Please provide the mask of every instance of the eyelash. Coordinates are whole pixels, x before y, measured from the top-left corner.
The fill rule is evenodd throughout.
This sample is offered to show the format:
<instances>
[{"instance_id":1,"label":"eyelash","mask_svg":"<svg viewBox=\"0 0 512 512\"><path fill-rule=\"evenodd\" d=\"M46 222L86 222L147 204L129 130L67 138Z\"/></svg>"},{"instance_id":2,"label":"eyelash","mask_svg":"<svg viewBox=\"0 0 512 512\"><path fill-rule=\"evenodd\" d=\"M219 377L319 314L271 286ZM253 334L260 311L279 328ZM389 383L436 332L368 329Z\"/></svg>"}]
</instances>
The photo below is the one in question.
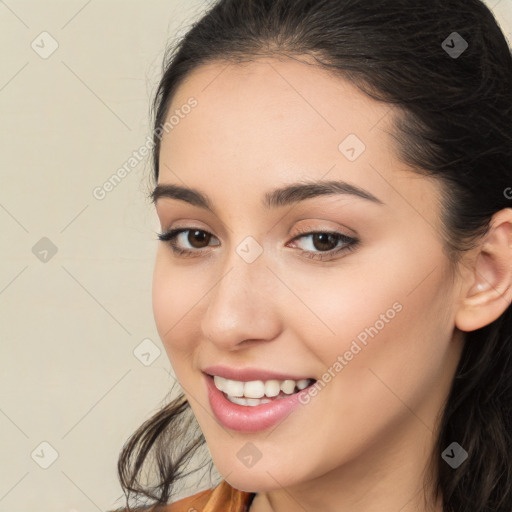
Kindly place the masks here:
<instances>
[{"instance_id":1,"label":"eyelash","mask_svg":"<svg viewBox=\"0 0 512 512\"><path fill-rule=\"evenodd\" d=\"M292 239L291 241L315 234L325 234L332 235L339 241L346 242L343 247L338 248L327 251L314 251L300 250L305 257L316 260L325 261L334 257L340 254L353 251L359 243L359 240L336 231L301 231L299 228L299 234ZM197 253L203 252L203 249L197 249L193 250L180 248L176 244L176 238L181 232L196 231L209 234L211 233L198 228L187 227L185 228L178 228L162 233L157 234L159 241L167 242L176 256L189 257L194 257L199 255Z\"/></svg>"}]
</instances>

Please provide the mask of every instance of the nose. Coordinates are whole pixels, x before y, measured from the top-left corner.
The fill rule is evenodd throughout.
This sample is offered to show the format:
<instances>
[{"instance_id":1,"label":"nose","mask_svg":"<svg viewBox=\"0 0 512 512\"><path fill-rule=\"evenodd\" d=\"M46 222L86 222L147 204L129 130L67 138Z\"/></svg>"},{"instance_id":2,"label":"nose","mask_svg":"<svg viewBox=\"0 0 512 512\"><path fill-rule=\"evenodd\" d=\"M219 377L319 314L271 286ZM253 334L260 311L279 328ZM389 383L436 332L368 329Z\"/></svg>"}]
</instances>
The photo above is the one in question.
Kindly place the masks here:
<instances>
[{"instance_id":1,"label":"nose","mask_svg":"<svg viewBox=\"0 0 512 512\"><path fill-rule=\"evenodd\" d=\"M205 299L209 303L200 324L205 338L207 338L221 350L234 350L247 346L242 342L258 340L262 341L276 339L282 326L279 315L279 297L282 292L279 288L279 281L266 265L265 259L261 256L255 261L248 263L241 258L238 254L234 253L225 267L224 271Z\"/></svg>"}]
</instances>

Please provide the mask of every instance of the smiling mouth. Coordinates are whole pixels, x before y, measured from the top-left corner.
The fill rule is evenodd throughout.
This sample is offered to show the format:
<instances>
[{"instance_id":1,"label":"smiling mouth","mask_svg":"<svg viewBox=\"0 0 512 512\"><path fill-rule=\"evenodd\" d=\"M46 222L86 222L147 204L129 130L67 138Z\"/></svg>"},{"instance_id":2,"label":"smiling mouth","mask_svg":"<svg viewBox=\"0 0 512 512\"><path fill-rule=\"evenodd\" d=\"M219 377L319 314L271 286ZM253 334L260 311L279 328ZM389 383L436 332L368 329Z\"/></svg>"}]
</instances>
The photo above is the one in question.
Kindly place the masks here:
<instances>
[{"instance_id":1,"label":"smiling mouth","mask_svg":"<svg viewBox=\"0 0 512 512\"><path fill-rule=\"evenodd\" d=\"M213 380L215 387L224 394L225 398L231 402L239 405L254 406L265 404L288 397L314 384L317 380L310 378L295 380L288 379L284 380L271 379L267 380L240 381L229 379L216 375L209 375Z\"/></svg>"}]
</instances>

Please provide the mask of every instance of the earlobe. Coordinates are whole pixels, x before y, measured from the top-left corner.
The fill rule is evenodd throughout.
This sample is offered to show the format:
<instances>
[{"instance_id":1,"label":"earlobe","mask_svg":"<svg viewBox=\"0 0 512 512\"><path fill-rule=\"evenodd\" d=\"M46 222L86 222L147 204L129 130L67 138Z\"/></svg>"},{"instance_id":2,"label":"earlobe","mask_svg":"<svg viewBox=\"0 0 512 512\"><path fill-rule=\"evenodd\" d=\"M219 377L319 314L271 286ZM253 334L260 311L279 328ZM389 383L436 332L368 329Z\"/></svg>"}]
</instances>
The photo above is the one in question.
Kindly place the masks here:
<instances>
[{"instance_id":1,"label":"earlobe","mask_svg":"<svg viewBox=\"0 0 512 512\"><path fill-rule=\"evenodd\" d=\"M472 331L484 327L500 317L509 306L512 300L512 209L507 208L500 211L494 215L488 231L477 249L477 254L467 279L467 285L462 285L459 307L456 313L455 322L457 328L463 331Z\"/></svg>"}]
</instances>

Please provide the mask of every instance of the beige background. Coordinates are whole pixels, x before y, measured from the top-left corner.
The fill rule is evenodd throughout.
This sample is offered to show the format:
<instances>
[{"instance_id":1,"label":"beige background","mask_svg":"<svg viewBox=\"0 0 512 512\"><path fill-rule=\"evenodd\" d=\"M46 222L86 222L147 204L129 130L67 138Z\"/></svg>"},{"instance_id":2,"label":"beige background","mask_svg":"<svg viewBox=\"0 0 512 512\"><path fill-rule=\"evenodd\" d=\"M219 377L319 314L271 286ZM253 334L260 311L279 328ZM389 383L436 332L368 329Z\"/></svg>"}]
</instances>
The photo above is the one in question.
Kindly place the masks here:
<instances>
[{"instance_id":1,"label":"beige background","mask_svg":"<svg viewBox=\"0 0 512 512\"><path fill-rule=\"evenodd\" d=\"M151 130L148 117L150 100L160 75L161 62L166 42L180 35L208 5L208 1L178 0L142 0L18 1L0 1L1 64L0 81L0 131L1 151L0 223L2 264L0 268L0 391L0 512L79 512L111 509L124 504L116 472L117 456L125 440L161 404L173 382L169 364L154 325L151 307L151 281L158 223L148 199L150 164L148 156L101 200L94 197L93 190L103 185L145 142ZM512 42L512 0L488 0L508 38Z\"/></svg>"}]
</instances>

